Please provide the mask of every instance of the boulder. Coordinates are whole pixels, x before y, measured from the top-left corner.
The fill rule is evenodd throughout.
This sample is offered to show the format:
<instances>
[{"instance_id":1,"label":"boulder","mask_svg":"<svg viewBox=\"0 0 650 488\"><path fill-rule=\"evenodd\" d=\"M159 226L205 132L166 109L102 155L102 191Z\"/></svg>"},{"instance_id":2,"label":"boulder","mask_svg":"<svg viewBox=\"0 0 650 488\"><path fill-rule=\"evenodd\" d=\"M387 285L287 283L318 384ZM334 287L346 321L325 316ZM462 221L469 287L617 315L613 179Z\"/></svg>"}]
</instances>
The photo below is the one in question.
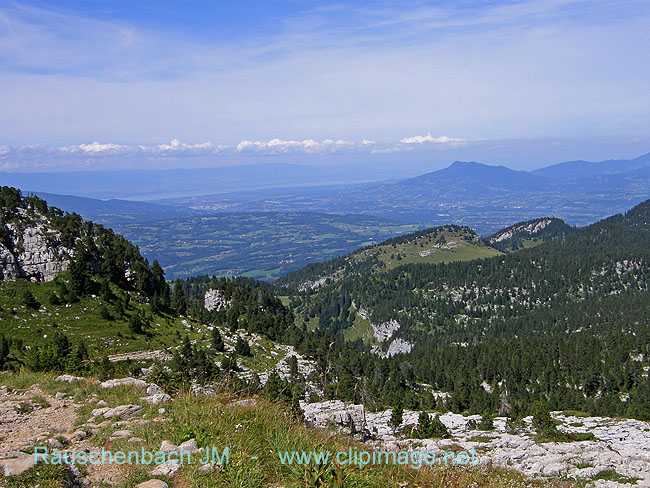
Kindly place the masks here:
<instances>
[{"instance_id":1,"label":"boulder","mask_svg":"<svg viewBox=\"0 0 650 488\"><path fill-rule=\"evenodd\" d=\"M191 454L195 454L201 452L201 449L199 448L197 443L195 439L190 439L190 440L183 442L179 447L179 451L181 448L184 452L188 452Z\"/></svg>"},{"instance_id":2,"label":"boulder","mask_svg":"<svg viewBox=\"0 0 650 488\"><path fill-rule=\"evenodd\" d=\"M153 405L170 401L171 400L171 396L165 393L156 393L158 394L153 394L149 396L143 397L142 396L141 400Z\"/></svg>"},{"instance_id":3,"label":"boulder","mask_svg":"<svg viewBox=\"0 0 650 488\"><path fill-rule=\"evenodd\" d=\"M115 379L108 380L99 384L103 388L112 388L120 386L131 386L135 387L144 388L149 384L143 380L138 379L134 378L128 377L127 378Z\"/></svg>"},{"instance_id":4,"label":"boulder","mask_svg":"<svg viewBox=\"0 0 650 488\"><path fill-rule=\"evenodd\" d=\"M257 404L257 400L253 398L249 398L251 399L246 399L237 401L230 404L231 406L236 407L255 407Z\"/></svg>"},{"instance_id":5,"label":"boulder","mask_svg":"<svg viewBox=\"0 0 650 488\"><path fill-rule=\"evenodd\" d=\"M344 402L337 400L323 402L302 404L303 413L307 424L318 427L326 427L332 424L339 426L344 432L353 433L363 432L366 428L365 417L365 410L363 405L346 405Z\"/></svg>"},{"instance_id":6,"label":"boulder","mask_svg":"<svg viewBox=\"0 0 650 488\"><path fill-rule=\"evenodd\" d=\"M116 418L120 418L124 419L131 418L139 414L142 409L142 406L129 404L127 405L123 405L113 408L104 407L102 408L92 410L92 416L95 417L102 415L107 419Z\"/></svg>"},{"instance_id":7,"label":"boulder","mask_svg":"<svg viewBox=\"0 0 650 488\"><path fill-rule=\"evenodd\" d=\"M78 430L74 432L69 436L69 440L74 442L75 441L79 441L83 440L87 437L87 433L82 430Z\"/></svg>"},{"instance_id":8,"label":"boulder","mask_svg":"<svg viewBox=\"0 0 650 488\"><path fill-rule=\"evenodd\" d=\"M154 479L144 482L139 484L134 487L136 488L168 488L168 484L160 480Z\"/></svg>"},{"instance_id":9,"label":"boulder","mask_svg":"<svg viewBox=\"0 0 650 488\"><path fill-rule=\"evenodd\" d=\"M147 386L146 392L148 396L163 394L165 393L163 389L159 386L155 384L152 383Z\"/></svg>"},{"instance_id":10,"label":"boulder","mask_svg":"<svg viewBox=\"0 0 650 488\"><path fill-rule=\"evenodd\" d=\"M110 438L112 440L120 439L130 437L132 437L133 433L132 431L126 430L120 430L113 432Z\"/></svg>"},{"instance_id":11,"label":"boulder","mask_svg":"<svg viewBox=\"0 0 650 488\"><path fill-rule=\"evenodd\" d=\"M162 476L170 478L173 478L178 470L180 469L180 464L173 462L169 461L159 465L151 471L150 476Z\"/></svg>"},{"instance_id":12,"label":"boulder","mask_svg":"<svg viewBox=\"0 0 650 488\"><path fill-rule=\"evenodd\" d=\"M61 382L72 383L78 381L82 381L86 378L80 377L78 377L67 374L63 375L61 375L56 378L55 379L56 382Z\"/></svg>"},{"instance_id":13,"label":"boulder","mask_svg":"<svg viewBox=\"0 0 650 488\"><path fill-rule=\"evenodd\" d=\"M20 475L29 469L35 466L36 462L36 458L32 454L12 459L5 459L0 461L0 465L3 469L5 477L12 476L16 476Z\"/></svg>"},{"instance_id":14,"label":"boulder","mask_svg":"<svg viewBox=\"0 0 650 488\"><path fill-rule=\"evenodd\" d=\"M161 444L159 451L167 453L172 452L176 452L179 450L179 446L178 446L167 440L164 440Z\"/></svg>"}]
</instances>

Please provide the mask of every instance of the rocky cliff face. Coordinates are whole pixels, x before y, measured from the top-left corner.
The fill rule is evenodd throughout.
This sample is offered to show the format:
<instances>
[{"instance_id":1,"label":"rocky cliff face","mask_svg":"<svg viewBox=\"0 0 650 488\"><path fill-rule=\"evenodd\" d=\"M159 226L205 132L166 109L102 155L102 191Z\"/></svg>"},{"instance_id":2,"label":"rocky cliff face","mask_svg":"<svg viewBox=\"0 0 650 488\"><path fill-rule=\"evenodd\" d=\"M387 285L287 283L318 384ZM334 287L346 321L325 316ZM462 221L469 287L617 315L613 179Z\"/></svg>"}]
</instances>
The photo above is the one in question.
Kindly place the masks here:
<instances>
[{"instance_id":1,"label":"rocky cliff face","mask_svg":"<svg viewBox=\"0 0 650 488\"><path fill-rule=\"evenodd\" d=\"M0 242L0 280L10 280L18 278L26 278L35 281L49 281L55 278L57 274L66 269L74 255L74 250L64 247L60 241L60 233L50 230L46 217L38 214L27 217L25 209L17 209L21 216L26 218L19 224L12 222L6 223L4 227L4 237Z\"/></svg>"},{"instance_id":2,"label":"rocky cliff face","mask_svg":"<svg viewBox=\"0 0 650 488\"><path fill-rule=\"evenodd\" d=\"M211 311L215 310L218 311L227 309L231 305L231 300L226 300L222 291L220 290L209 289L205 292L204 301L204 306L206 310Z\"/></svg>"}]
</instances>

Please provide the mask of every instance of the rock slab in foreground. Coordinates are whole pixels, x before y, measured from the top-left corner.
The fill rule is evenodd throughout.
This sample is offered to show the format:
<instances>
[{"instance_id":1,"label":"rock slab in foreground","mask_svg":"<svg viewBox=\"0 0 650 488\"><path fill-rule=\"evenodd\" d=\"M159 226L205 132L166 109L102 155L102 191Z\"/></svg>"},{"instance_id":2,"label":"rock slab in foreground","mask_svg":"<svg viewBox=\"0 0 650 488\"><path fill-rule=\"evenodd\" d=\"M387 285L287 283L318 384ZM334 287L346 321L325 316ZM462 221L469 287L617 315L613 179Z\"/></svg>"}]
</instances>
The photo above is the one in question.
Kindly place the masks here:
<instances>
[{"instance_id":1,"label":"rock slab in foreground","mask_svg":"<svg viewBox=\"0 0 650 488\"><path fill-rule=\"evenodd\" d=\"M0 461L0 465L3 469L5 477L12 476L16 476L20 475L29 469L35 466L35 457L31 455L26 456L13 459L8 459Z\"/></svg>"},{"instance_id":2,"label":"rock slab in foreground","mask_svg":"<svg viewBox=\"0 0 650 488\"><path fill-rule=\"evenodd\" d=\"M160 480L153 479L139 484L134 487L136 488L168 488L168 484Z\"/></svg>"}]
</instances>

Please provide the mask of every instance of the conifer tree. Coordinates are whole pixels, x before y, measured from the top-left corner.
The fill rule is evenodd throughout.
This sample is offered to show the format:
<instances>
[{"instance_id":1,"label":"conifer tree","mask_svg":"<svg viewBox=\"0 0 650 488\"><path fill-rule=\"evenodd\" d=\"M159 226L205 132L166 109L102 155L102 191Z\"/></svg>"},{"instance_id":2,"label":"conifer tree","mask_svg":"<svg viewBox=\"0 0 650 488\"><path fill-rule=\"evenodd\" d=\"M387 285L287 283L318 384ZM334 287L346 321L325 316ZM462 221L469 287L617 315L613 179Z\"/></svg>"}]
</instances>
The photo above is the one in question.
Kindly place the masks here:
<instances>
[{"instance_id":1,"label":"conifer tree","mask_svg":"<svg viewBox=\"0 0 650 488\"><path fill-rule=\"evenodd\" d=\"M9 359L10 347L8 342L3 334L0 334L0 370L4 369L7 364Z\"/></svg>"},{"instance_id":2,"label":"conifer tree","mask_svg":"<svg viewBox=\"0 0 650 488\"><path fill-rule=\"evenodd\" d=\"M187 315L187 299L185 293L183 289L183 284L182 280L178 279L174 283L172 307L178 316Z\"/></svg>"},{"instance_id":3,"label":"conifer tree","mask_svg":"<svg viewBox=\"0 0 650 488\"><path fill-rule=\"evenodd\" d=\"M23 293L23 303L29 308L34 309L38 309L40 305L33 295L29 289L25 289Z\"/></svg>"},{"instance_id":4,"label":"conifer tree","mask_svg":"<svg viewBox=\"0 0 650 488\"><path fill-rule=\"evenodd\" d=\"M251 354L251 350L249 345L247 341L241 337L238 337L235 347L235 353L240 356L250 356Z\"/></svg>"},{"instance_id":5,"label":"conifer tree","mask_svg":"<svg viewBox=\"0 0 650 488\"><path fill-rule=\"evenodd\" d=\"M225 345L222 337L218 329L215 325L212 331L212 342L213 350L217 352L223 352L225 349Z\"/></svg>"},{"instance_id":6,"label":"conifer tree","mask_svg":"<svg viewBox=\"0 0 650 488\"><path fill-rule=\"evenodd\" d=\"M401 425L403 421L403 410L401 402L398 402L396 406L392 409L391 416L389 422L389 426L392 427L394 434L398 430Z\"/></svg>"}]
</instances>

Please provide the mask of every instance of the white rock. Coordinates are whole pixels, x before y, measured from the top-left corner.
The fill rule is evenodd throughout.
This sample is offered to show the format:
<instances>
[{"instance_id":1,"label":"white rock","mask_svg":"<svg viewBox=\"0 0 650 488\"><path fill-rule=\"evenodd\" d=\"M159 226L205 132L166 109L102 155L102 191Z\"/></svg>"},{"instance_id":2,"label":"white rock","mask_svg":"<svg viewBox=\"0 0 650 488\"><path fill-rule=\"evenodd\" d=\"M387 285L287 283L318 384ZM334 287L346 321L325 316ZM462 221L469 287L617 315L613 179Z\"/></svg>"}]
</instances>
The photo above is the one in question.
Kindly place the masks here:
<instances>
[{"instance_id":1,"label":"white rock","mask_svg":"<svg viewBox=\"0 0 650 488\"><path fill-rule=\"evenodd\" d=\"M193 454L199 453L203 450L199 448L197 443L195 439L191 439L189 440L184 442L180 444L179 449L180 450L181 449L186 452L190 452L188 453Z\"/></svg>"},{"instance_id":2,"label":"white rock","mask_svg":"<svg viewBox=\"0 0 650 488\"><path fill-rule=\"evenodd\" d=\"M110 438L113 440L125 438L133 436L133 432L129 430L119 430L114 432L113 432Z\"/></svg>"},{"instance_id":3,"label":"white rock","mask_svg":"<svg viewBox=\"0 0 650 488\"><path fill-rule=\"evenodd\" d=\"M114 418L119 418L126 419L131 418L135 416L141 412L142 407L138 405L129 404L127 405L122 405L114 408L110 408L106 407L98 409L94 409L92 412L92 416L94 417L102 415L107 419Z\"/></svg>"},{"instance_id":4,"label":"white rock","mask_svg":"<svg viewBox=\"0 0 650 488\"><path fill-rule=\"evenodd\" d=\"M147 387L146 391L147 395L151 396L154 395L163 394L165 393L163 389L159 386L155 384L149 384Z\"/></svg>"},{"instance_id":5,"label":"white rock","mask_svg":"<svg viewBox=\"0 0 650 488\"><path fill-rule=\"evenodd\" d=\"M3 467L4 476L17 476L23 473L34 466L37 459L32 455L28 455L13 459L8 459L0 460L0 467ZM40 457L38 460L40 461Z\"/></svg>"},{"instance_id":6,"label":"white rock","mask_svg":"<svg viewBox=\"0 0 650 488\"><path fill-rule=\"evenodd\" d=\"M361 432L366 428L365 417L365 408L361 405L347 405L343 402L338 400L315 403L301 403L301 407L307 424L318 427L326 427L331 424L337 425L343 430L352 433Z\"/></svg>"},{"instance_id":7,"label":"white rock","mask_svg":"<svg viewBox=\"0 0 650 488\"><path fill-rule=\"evenodd\" d=\"M180 464L172 462L166 462L159 465L154 469L150 473L151 476L164 476L169 478L173 478L178 470L180 469Z\"/></svg>"},{"instance_id":8,"label":"white rock","mask_svg":"<svg viewBox=\"0 0 650 488\"><path fill-rule=\"evenodd\" d=\"M160 480L153 479L139 484L134 487L136 488L168 488L168 484Z\"/></svg>"},{"instance_id":9,"label":"white rock","mask_svg":"<svg viewBox=\"0 0 650 488\"><path fill-rule=\"evenodd\" d=\"M81 430L77 430L71 434L69 439L72 441L79 441L83 440L87 437L87 433L85 431Z\"/></svg>"},{"instance_id":10,"label":"white rock","mask_svg":"<svg viewBox=\"0 0 650 488\"><path fill-rule=\"evenodd\" d=\"M230 406L237 407L255 407L257 404L257 400L253 398L249 398L251 399L247 399L236 401L230 404Z\"/></svg>"},{"instance_id":11,"label":"white rock","mask_svg":"<svg viewBox=\"0 0 650 488\"><path fill-rule=\"evenodd\" d=\"M204 306L206 310L211 311L215 310L217 311L224 310L230 306L231 301L225 300L222 290L218 290L210 289L205 292L204 301Z\"/></svg>"},{"instance_id":12,"label":"white rock","mask_svg":"<svg viewBox=\"0 0 650 488\"><path fill-rule=\"evenodd\" d=\"M130 386L143 388L147 387L148 383L143 380L127 377L128 378L114 379L108 380L99 384L103 388L111 388L119 386Z\"/></svg>"},{"instance_id":13,"label":"white rock","mask_svg":"<svg viewBox=\"0 0 650 488\"><path fill-rule=\"evenodd\" d=\"M161 403L167 402L171 400L171 396L165 393L158 393L160 394L155 394L145 397L143 397L140 399L150 404L155 405Z\"/></svg>"},{"instance_id":14,"label":"white rock","mask_svg":"<svg viewBox=\"0 0 650 488\"><path fill-rule=\"evenodd\" d=\"M82 381L86 379L82 377L71 376L73 375L64 374L66 375L61 375L54 379L58 382L63 382L72 383L78 381Z\"/></svg>"},{"instance_id":15,"label":"white rock","mask_svg":"<svg viewBox=\"0 0 650 488\"><path fill-rule=\"evenodd\" d=\"M159 451L167 453L172 452L176 452L179 450L179 446L178 446L167 440L164 440L161 444Z\"/></svg>"}]
</instances>

